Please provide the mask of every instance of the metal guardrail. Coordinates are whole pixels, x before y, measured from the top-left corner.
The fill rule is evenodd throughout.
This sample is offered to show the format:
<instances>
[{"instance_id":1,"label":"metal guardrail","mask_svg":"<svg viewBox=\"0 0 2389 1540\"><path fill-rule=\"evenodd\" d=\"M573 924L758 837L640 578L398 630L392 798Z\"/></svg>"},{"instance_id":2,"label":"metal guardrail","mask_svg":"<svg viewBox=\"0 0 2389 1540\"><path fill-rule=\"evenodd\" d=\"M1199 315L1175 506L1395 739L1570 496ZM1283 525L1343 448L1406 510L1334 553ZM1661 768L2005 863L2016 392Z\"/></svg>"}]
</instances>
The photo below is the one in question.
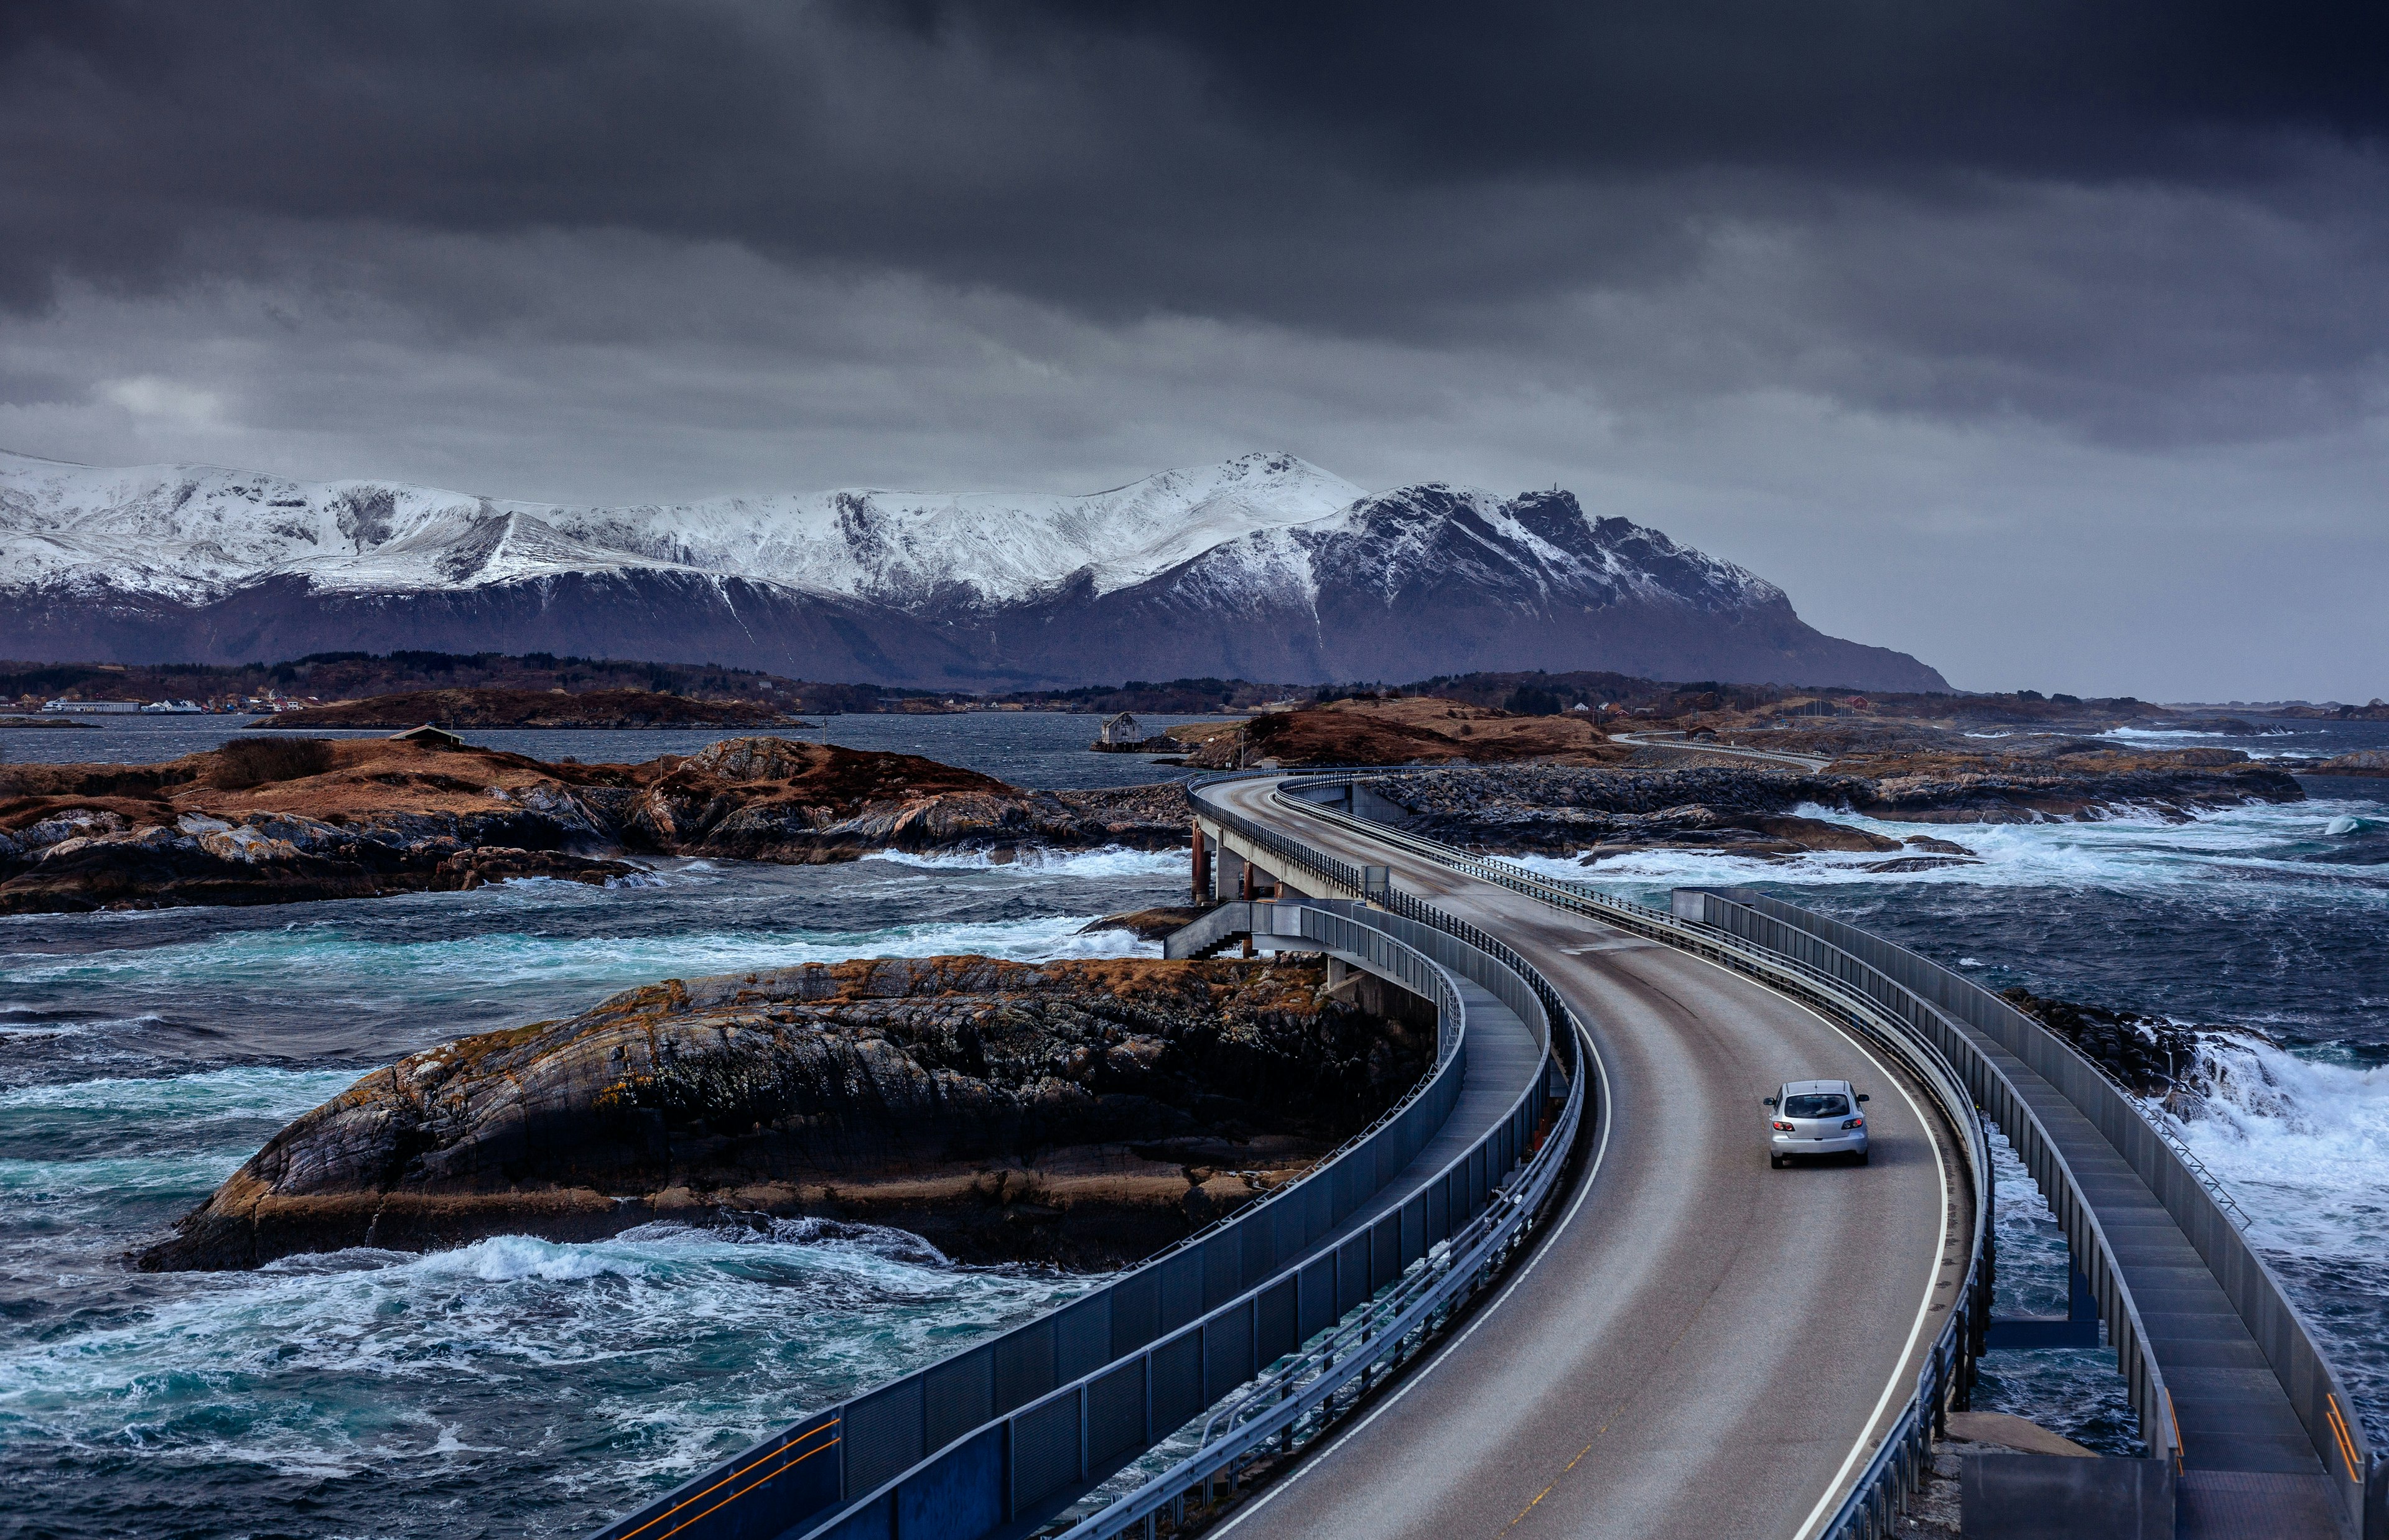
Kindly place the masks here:
<instances>
[{"instance_id":1,"label":"metal guardrail","mask_svg":"<svg viewBox=\"0 0 2389 1540\"><path fill-rule=\"evenodd\" d=\"M1897 1053L1919 1073L1966 1144L1976 1210L1968 1266L1951 1317L1930 1347L1910 1397L1833 1516L1818 1533L1821 1540L1874 1540L1894 1532L1898 1513L1930 1465L1930 1443L1950 1401L1968 1388L1990 1308L1991 1162L1974 1095L1942 1048L1910 1021L1826 971L1789 957L1757 951L1749 943L1714 926L1689 924L1673 915L1602 898L1599 918L1763 977L1819 1003ZM1298 804L1304 811L1564 909L1594 913L1586 897L1513 868L1326 808L1297 792L1272 794ZM1321 790L1348 776L1303 782L1305 790ZM2172 1447L2169 1422L2164 1424L2164 1447Z\"/></svg>"},{"instance_id":2,"label":"metal guardrail","mask_svg":"<svg viewBox=\"0 0 2389 1540\"><path fill-rule=\"evenodd\" d=\"M1394 1285L1208 1415L1193 1449L1159 1473L1067 1528L1062 1540L1098 1540L1141 1529L1148 1535L1165 1508L1182 1524L1186 1500L1199 1490L1207 1502L1215 1480L1224 1472L1233 1489L1239 1466L1273 1446L1282 1453L1323 1432L1367 1391L1382 1370L1396 1371L1418 1340L1494 1277L1540 1223L1589 1106L1590 1077L1578 1068L1548 1134L1513 1168L1470 1152L1453 1159L1429 1186L1460 1177L1480 1186L1496 1168L1509 1173L1487 1190L1483 1208L1435 1246ZM1545 1104L1556 1035L1565 1035L1580 1067L1589 1046L1569 1017L1520 1012L1545 1048L1544 1068L1514 1104L1492 1139L1509 1129L1531 1129ZM1389 923L1353 905L1343 907L1356 923ZM1469 971L1489 986L1497 975L1481 965ZM1301 905L1307 938L1315 901ZM1282 910L1282 905L1252 904L1252 911Z\"/></svg>"},{"instance_id":3,"label":"metal guardrail","mask_svg":"<svg viewBox=\"0 0 2389 1540\"><path fill-rule=\"evenodd\" d=\"M1399 1292L1429 1254L1498 1205L1505 1174L1529 1155L1548 1094L1547 1076L1539 1075L1500 1121L1388 1213L1328 1247L1314 1245L1328 1226L1314 1227L1297 1260L1255 1288L974 1430L853 1496L797 1533L810 1537L966 1536L1021 1530L1109 1476L1257 1374L1279 1383L1287 1370L1271 1367L1392 1287ZM1408 952L1413 971L1431 969L1450 1007L1460 1009L1458 991L1444 971L1345 906L1305 903L1254 906L1272 910L1272 929L1354 957ZM1116 1299L1135 1279L1186 1268L1199 1259L1192 1251L1144 1267L1104 1292ZM1244 1457L1244 1447L1212 1446L1220 1468ZM1324 1218L1324 1205L1312 1203L1310 1215Z\"/></svg>"},{"instance_id":4,"label":"metal guardrail","mask_svg":"<svg viewBox=\"0 0 2389 1540\"><path fill-rule=\"evenodd\" d=\"M1941 966L1865 931L1743 889L1704 893L1700 902L1743 911L1733 929L1652 910L1337 811L1300 794L1373 778L1350 770L1299 783L1293 798L1311 812L1514 890L1653 937L1731 958L1754 945L1847 997L1851 991L1890 1011L1965 1071L1975 1099L2006 1131L2049 1199L2091 1280L2153 1457L2177 1455L2180 1443L2153 1350L2099 1220L2068 1165L2007 1076L1974 1047L1958 1022L1990 1038L2056 1087L2140 1176L2198 1251L2274 1369L2331 1481L2347 1534L2389 1537L2389 1513L2368 1517L2368 1508L2389 1509L2389 1463L2371 1451L2360 1426L2346 1415L2347 1394L2285 1292L2229 1215L2246 1216L2214 1177L2113 1074L1993 993ZM1762 942L1750 933L1761 920L1776 933ZM1704 890L1679 890L1680 900Z\"/></svg>"},{"instance_id":5,"label":"metal guardrail","mask_svg":"<svg viewBox=\"0 0 2389 1540\"><path fill-rule=\"evenodd\" d=\"M2029 1066L2079 1111L2144 1182L2202 1258L2266 1358L2327 1474L2345 1534L2389 1537L2389 1514L2367 1518L2366 1503L2389 1507L2389 1468L2373 1453L2339 1378L2275 1276L2193 1171L2181 1162L2131 1095L2079 1051L1987 988L1882 937L1754 892L1728 890L1710 897L1749 916L1737 923L1780 925L1783 946L1816 948L1947 1021L1961 1023ZM2111 1340L2146 1340L2121 1280L2093 1276L2093 1289L2105 1307ZM2097 1232L2095 1215L2063 1172L2062 1183L2042 1182L2071 1241ZM1985 1085L1987 1106L2025 1152L2038 1126L2020 1099L2005 1110L1990 1098L2014 1095L2002 1075Z\"/></svg>"},{"instance_id":6,"label":"metal guardrail","mask_svg":"<svg viewBox=\"0 0 2389 1540\"><path fill-rule=\"evenodd\" d=\"M1377 969L1436 1002L1439 1013L1437 1063L1393 1109L1297 1181L1249 1204L1073 1301L987 1341L812 1414L591 1535L593 1540L746 1540L812 1526L920 1467L971 1433L992 1426L1003 1434L1008 1466L1011 1424L1056 1393L1152 1343L1251 1298L1409 1165L1443 1124L1458 1097L1465 1064L1465 1007L1450 974L1416 949L1373 933L1344 937ZM1223 1393L1268 1360L1266 1356L1212 1390ZM1165 1433L1208 1403L1208 1395L1162 1428ZM976 1446L950 1464L986 1457ZM1370 1279L1371 1291L1392 1279L1388 1272ZM1034 1449L1039 1423L1021 1446ZM1402 1261L1423 1254L1423 1241Z\"/></svg>"}]
</instances>

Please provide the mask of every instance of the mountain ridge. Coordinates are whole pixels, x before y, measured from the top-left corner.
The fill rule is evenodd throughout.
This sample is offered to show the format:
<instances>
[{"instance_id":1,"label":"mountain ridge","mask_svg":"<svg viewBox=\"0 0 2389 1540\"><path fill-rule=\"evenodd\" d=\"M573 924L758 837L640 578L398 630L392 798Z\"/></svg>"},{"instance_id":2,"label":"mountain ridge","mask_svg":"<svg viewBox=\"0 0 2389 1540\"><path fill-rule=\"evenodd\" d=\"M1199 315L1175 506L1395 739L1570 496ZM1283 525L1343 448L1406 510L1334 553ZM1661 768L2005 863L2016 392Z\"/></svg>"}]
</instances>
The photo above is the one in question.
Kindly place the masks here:
<instances>
[{"instance_id":1,"label":"mountain ridge","mask_svg":"<svg viewBox=\"0 0 2389 1540\"><path fill-rule=\"evenodd\" d=\"M1251 453L1215 465L1176 468L1092 494L942 494L865 489L614 509L509 502L388 481L313 482L211 466L89 467L0 452L0 655L232 663L342 648L543 651L734 664L833 681L941 688L1014 688L1201 674L1307 681L1517 668L1605 668L1654 677L1798 683L1830 680L1874 689L1948 689L1938 673L1907 655L1824 636L1800 621L1782 588L1622 516L1593 518L1565 490L1501 495L1435 481L1371 493L1289 453Z\"/></svg>"}]
</instances>

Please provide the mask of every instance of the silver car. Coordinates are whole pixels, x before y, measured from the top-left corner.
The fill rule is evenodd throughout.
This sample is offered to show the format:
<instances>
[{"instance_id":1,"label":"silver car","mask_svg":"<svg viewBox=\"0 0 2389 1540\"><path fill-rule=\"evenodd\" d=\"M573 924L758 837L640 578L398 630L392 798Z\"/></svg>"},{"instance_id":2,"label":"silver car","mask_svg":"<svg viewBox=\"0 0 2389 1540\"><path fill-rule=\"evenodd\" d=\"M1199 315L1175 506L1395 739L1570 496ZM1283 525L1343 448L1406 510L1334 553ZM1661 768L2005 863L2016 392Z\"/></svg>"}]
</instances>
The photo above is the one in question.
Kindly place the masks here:
<instances>
[{"instance_id":1,"label":"silver car","mask_svg":"<svg viewBox=\"0 0 2389 1540\"><path fill-rule=\"evenodd\" d=\"M1847 1154L1861 1165L1868 1161L1869 1140L1865 1117L1859 1105L1870 1100L1845 1080L1812 1079L1785 1083L1775 1096L1762 1100L1769 1113L1770 1166L1781 1169L1789 1158Z\"/></svg>"}]
</instances>

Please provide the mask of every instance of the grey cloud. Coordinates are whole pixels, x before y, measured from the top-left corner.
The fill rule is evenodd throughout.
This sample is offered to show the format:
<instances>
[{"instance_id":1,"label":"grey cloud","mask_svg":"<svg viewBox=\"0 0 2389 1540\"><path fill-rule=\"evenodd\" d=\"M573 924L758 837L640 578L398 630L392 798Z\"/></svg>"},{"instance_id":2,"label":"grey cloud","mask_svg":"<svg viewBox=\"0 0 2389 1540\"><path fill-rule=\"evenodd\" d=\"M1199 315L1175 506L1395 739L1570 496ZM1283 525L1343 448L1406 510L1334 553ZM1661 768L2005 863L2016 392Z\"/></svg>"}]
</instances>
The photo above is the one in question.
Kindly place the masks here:
<instances>
[{"instance_id":1,"label":"grey cloud","mask_svg":"<svg viewBox=\"0 0 2389 1540\"><path fill-rule=\"evenodd\" d=\"M2381 694L2346 661L2389 651L2361 589L2389 568L2377 505L2389 366L2389 213L2379 7L2012 4L1616 6L604 4L92 4L0 9L0 446L105 463L200 458L307 475L397 477L530 499L617 502L848 484L1082 489L1255 448L1289 448L1371 485L1442 477L1512 490L1557 481L1782 579L1826 629L1917 650L1968 684L2260 695L2324 666L2352 676L2298 689ZM2297 623L2344 639L2246 645L2167 595L2235 581L2296 599Z\"/></svg>"}]
</instances>

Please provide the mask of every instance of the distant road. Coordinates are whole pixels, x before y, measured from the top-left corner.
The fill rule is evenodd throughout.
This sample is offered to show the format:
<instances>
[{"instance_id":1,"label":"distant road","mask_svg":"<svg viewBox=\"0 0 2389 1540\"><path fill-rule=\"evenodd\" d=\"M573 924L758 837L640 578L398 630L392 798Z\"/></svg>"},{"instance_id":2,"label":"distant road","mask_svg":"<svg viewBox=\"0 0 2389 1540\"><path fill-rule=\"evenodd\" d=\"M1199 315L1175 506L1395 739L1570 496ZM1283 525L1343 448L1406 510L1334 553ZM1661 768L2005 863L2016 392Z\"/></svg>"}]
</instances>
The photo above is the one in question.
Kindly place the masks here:
<instances>
[{"instance_id":1,"label":"distant road","mask_svg":"<svg viewBox=\"0 0 2389 1540\"><path fill-rule=\"evenodd\" d=\"M1637 745L1667 748L1788 764L1811 771L1821 771L1833 761L1832 757L1805 756L1782 751L1769 751L1712 743L1666 742L1667 738L1681 738L1681 733L1671 732L1665 734L1635 733L1610 733L1612 740Z\"/></svg>"},{"instance_id":2,"label":"distant road","mask_svg":"<svg viewBox=\"0 0 2389 1540\"><path fill-rule=\"evenodd\" d=\"M1195 794L1356 865L1387 865L1397 885L1502 937L1543 972L1597 1039L1611 1102L1602 1152L1523 1274L1390 1398L1220 1528L1224 1540L1365 1534L1374 1540L1517 1540L1584 1536L1678 1540L1794 1540L1811 1534L1852 1483L1910 1390L1961 1271L1971 1220L1962 1159L1917 1092L1841 1029L1787 998L1717 965L1523 897L1271 799L1272 778L1218 783ZM1871 1093L1872 1165L1769 1169L1761 1099L1786 1078L1850 1077Z\"/></svg>"}]
</instances>

